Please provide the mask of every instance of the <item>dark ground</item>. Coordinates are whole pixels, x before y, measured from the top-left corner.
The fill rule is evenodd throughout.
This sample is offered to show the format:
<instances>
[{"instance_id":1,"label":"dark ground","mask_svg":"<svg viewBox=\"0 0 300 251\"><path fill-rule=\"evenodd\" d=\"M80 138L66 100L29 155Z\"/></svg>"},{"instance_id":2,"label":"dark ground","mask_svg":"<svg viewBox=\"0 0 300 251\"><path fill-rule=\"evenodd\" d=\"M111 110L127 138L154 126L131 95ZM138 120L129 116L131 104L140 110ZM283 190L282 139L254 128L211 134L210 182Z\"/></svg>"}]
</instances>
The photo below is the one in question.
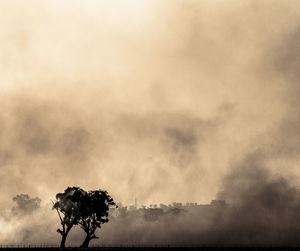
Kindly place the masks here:
<instances>
[{"instance_id":1,"label":"dark ground","mask_svg":"<svg viewBox=\"0 0 300 251\"><path fill-rule=\"evenodd\" d=\"M179 251L183 250L192 251L202 251L229 250L239 250L252 251L257 250L261 251L266 250L287 251L294 250L300 250L300 248L294 247L238 247L202 247L91 247L87 249L77 248L65 248L66 251L84 250L99 251ZM23 250L38 251L55 251L64 250L56 247L5 247L0 247L0 251L19 251Z\"/></svg>"}]
</instances>

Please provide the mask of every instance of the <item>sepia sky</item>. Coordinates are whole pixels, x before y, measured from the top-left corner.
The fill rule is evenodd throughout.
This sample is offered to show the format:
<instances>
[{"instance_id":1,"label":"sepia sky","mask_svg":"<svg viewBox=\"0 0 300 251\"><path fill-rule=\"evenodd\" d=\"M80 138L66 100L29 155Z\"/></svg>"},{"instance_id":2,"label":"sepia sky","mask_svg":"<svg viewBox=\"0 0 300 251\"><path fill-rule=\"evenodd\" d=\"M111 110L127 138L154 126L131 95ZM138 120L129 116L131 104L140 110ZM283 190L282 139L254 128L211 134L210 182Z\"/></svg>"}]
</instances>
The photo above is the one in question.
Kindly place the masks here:
<instances>
[{"instance_id":1,"label":"sepia sky","mask_svg":"<svg viewBox=\"0 0 300 251\"><path fill-rule=\"evenodd\" d=\"M23 192L41 198L44 205L68 186L80 186L87 190L100 188L108 190L115 200L124 204L133 204L136 197L139 205L155 203L188 202L208 203L220 195L223 188L228 186L228 175L238 168L238 175L253 162L253 153L259 153L259 162L268 169L272 177L283 177L294 185L299 182L300 122L299 110L300 24L300 1L286 0L275 1L267 0L242 1L232 0L165 0L103 0L99 1L59 0L2 0L0 4L0 179L1 186L0 210L9 210L13 204L12 197Z\"/></svg>"}]
</instances>

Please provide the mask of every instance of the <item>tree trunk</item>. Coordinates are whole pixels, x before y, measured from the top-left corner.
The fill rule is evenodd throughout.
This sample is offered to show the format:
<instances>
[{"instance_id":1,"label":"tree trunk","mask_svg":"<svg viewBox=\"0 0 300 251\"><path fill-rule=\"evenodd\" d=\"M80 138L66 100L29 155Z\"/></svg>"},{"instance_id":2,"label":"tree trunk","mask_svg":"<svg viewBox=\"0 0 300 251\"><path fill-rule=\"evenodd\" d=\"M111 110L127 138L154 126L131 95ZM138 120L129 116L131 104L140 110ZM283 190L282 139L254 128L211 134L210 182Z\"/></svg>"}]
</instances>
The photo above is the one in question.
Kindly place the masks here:
<instances>
[{"instance_id":1,"label":"tree trunk","mask_svg":"<svg viewBox=\"0 0 300 251\"><path fill-rule=\"evenodd\" d=\"M65 244L67 237L68 234L72 227L73 226L71 226L67 228L66 232L62 234L62 238L60 246L60 248L65 248Z\"/></svg>"},{"instance_id":2,"label":"tree trunk","mask_svg":"<svg viewBox=\"0 0 300 251\"><path fill-rule=\"evenodd\" d=\"M65 248L65 244L67 235L65 232L62 236L61 245L60 243L60 248Z\"/></svg>"},{"instance_id":3,"label":"tree trunk","mask_svg":"<svg viewBox=\"0 0 300 251\"><path fill-rule=\"evenodd\" d=\"M85 239L81 246L79 247L84 248L88 248L89 243L91 239L90 234L87 234Z\"/></svg>"}]
</instances>

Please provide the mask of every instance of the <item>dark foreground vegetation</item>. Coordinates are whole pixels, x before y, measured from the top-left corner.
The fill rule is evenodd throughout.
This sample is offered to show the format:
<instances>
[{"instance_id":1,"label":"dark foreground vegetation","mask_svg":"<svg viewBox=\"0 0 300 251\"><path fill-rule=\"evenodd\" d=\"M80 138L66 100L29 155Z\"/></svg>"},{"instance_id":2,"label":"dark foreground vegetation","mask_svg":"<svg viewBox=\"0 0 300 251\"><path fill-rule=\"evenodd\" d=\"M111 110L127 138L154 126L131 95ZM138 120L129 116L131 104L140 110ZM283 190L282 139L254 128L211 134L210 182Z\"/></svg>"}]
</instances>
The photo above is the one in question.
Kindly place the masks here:
<instances>
[{"instance_id":1,"label":"dark foreground vegetation","mask_svg":"<svg viewBox=\"0 0 300 251\"><path fill-rule=\"evenodd\" d=\"M62 193L58 193L56 196L56 200L53 204L53 208L57 211L62 227L56 231L62 236L60 248L65 248L66 239L70 231L75 225L79 225L81 229L85 232L86 236L80 248L88 248L89 244L92 239L96 239L100 238L94 234L96 230L102 226L100 225L109 222L108 215L109 207L116 206L111 196L106 191L102 190L86 191L78 187L69 187Z\"/></svg>"}]
</instances>

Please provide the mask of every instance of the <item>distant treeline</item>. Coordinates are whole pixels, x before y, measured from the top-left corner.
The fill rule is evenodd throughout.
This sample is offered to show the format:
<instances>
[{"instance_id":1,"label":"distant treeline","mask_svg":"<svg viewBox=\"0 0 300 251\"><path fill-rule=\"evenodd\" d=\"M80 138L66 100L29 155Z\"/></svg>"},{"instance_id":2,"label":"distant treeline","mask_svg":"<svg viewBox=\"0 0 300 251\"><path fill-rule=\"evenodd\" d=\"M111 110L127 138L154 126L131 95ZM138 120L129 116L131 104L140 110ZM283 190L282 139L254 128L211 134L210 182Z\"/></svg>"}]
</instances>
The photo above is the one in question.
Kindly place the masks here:
<instances>
[{"instance_id":1,"label":"distant treeline","mask_svg":"<svg viewBox=\"0 0 300 251\"><path fill-rule=\"evenodd\" d=\"M117 208L110 208L110 214L111 220L113 220L120 217L120 218L129 216L130 217L139 217L143 218L148 221L154 221L158 220L162 216L171 215L175 216L176 215L183 214L189 212L193 212L197 214L204 214L214 208L225 208L227 205L224 200L212 200L210 204L186 203L185 204L178 202L174 202L171 204L166 205L161 203L159 205L155 204L150 204L148 207L143 204L140 208L136 205L124 206L120 203L119 203Z\"/></svg>"}]
</instances>

